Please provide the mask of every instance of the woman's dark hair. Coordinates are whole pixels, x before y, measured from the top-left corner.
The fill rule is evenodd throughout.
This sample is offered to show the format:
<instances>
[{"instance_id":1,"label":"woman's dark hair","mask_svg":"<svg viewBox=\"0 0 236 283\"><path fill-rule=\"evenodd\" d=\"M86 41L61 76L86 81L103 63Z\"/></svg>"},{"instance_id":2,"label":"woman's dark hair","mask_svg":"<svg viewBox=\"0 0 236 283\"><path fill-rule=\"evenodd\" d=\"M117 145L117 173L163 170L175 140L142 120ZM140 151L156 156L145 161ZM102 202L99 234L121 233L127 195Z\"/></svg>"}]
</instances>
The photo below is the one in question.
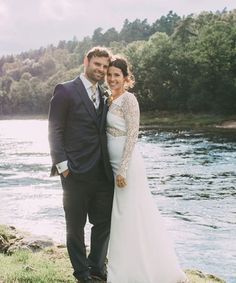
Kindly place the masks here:
<instances>
[{"instance_id":1,"label":"woman's dark hair","mask_svg":"<svg viewBox=\"0 0 236 283\"><path fill-rule=\"evenodd\" d=\"M127 59L120 55L116 55L114 56L113 56L109 65L109 67L114 67L119 68L124 76L125 77L127 78L127 82L125 84L125 89L128 89L133 87L135 83L135 80L133 75L131 71L131 66Z\"/></svg>"}]
</instances>

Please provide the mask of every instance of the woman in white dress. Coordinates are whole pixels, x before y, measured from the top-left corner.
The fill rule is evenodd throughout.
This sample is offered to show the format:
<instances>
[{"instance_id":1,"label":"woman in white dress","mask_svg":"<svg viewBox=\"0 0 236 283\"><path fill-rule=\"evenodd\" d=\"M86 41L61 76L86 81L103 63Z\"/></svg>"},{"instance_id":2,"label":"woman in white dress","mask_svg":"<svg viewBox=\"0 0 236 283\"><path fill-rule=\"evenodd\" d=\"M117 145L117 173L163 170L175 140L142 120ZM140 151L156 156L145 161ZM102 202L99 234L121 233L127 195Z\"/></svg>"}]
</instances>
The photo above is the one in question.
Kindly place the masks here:
<instances>
[{"instance_id":1,"label":"woman in white dress","mask_svg":"<svg viewBox=\"0 0 236 283\"><path fill-rule=\"evenodd\" d=\"M173 247L167 235L162 218L153 200L149 189L143 160L136 144L138 138L139 126L139 106L137 100L133 94L126 90L132 86L134 82L126 59L116 56L109 65L107 77L107 81L112 92L113 99L108 111L107 120L107 126L108 148L115 179L115 188L112 215L111 230L108 257L108 283L177 283L188 282L187 277L180 267Z\"/></svg>"}]
</instances>

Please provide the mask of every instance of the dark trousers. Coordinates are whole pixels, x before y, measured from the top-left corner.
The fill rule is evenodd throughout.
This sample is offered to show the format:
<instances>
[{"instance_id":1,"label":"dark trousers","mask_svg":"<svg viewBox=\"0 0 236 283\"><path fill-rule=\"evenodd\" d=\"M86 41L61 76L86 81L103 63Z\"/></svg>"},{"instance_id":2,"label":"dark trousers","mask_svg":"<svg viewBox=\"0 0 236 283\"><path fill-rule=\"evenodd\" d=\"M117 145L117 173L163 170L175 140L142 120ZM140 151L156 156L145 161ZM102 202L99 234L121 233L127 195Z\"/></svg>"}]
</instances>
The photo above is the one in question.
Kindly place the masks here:
<instances>
[{"instance_id":1,"label":"dark trousers","mask_svg":"<svg viewBox=\"0 0 236 283\"><path fill-rule=\"evenodd\" d=\"M74 271L74 275L77 279L89 275L89 270L92 269L98 272L104 272L110 229L111 215L113 195L113 182L107 180L103 169L103 165L100 163L92 170L83 174L69 174L67 178L61 177L63 192L63 203L65 214L67 234L67 247L69 255ZM88 215L89 222L93 225L91 231L90 254L86 257L86 249L84 241L84 229L87 219Z\"/></svg>"}]
</instances>

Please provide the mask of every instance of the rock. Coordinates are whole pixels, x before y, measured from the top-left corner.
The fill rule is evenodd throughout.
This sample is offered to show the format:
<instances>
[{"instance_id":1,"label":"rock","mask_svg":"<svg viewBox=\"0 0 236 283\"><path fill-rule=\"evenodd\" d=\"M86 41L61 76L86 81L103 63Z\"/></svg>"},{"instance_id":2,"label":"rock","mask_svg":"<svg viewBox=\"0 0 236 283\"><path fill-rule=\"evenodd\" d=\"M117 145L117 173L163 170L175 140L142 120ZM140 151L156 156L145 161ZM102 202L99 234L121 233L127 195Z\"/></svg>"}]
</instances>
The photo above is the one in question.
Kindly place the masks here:
<instances>
[{"instance_id":1,"label":"rock","mask_svg":"<svg viewBox=\"0 0 236 283\"><path fill-rule=\"evenodd\" d=\"M188 277L190 281L191 282L208 283L225 283L227 282L219 278L214 275L207 273L203 273L202 271L196 270L185 270Z\"/></svg>"},{"instance_id":2,"label":"rock","mask_svg":"<svg viewBox=\"0 0 236 283\"><path fill-rule=\"evenodd\" d=\"M226 121L221 124L222 125L218 125L215 127L219 128L232 129L236 129L236 121L234 120L229 120L231 121Z\"/></svg>"},{"instance_id":3,"label":"rock","mask_svg":"<svg viewBox=\"0 0 236 283\"><path fill-rule=\"evenodd\" d=\"M3 235L0 235L0 251L1 253L5 253L9 247L10 245L10 243L6 240L8 239L5 239Z\"/></svg>"},{"instance_id":4,"label":"rock","mask_svg":"<svg viewBox=\"0 0 236 283\"><path fill-rule=\"evenodd\" d=\"M17 230L12 226L1 226L0 237L0 252L10 254L14 253L17 250L21 249L30 250L34 252L44 249L46 247L54 246L54 243L52 239L47 236L40 236L32 235L26 232Z\"/></svg>"},{"instance_id":5,"label":"rock","mask_svg":"<svg viewBox=\"0 0 236 283\"><path fill-rule=\"evenodd\" d=\"M25 246L29 247L32 251L40 250L47 247L53 246L54 244L53 240L47 236L34 236L32 235L24 238L19 242L21 246Z\"/></svg>"},{"instance_id":6,"label":"rock","mask_svg":"<svg viewBox=\"0 0 236 283\"><path fill-rule=\"evenodd\" d=\"M30 235L26 235L26 236L19 240L14 242L8 249L7 252L7 254L11 254L17 250L22 249L26 250L30 250L34 252L39 251L47 247L54 246L54 243L52 239L46 236L40 236Z\"/></svg>"}]
</instances>

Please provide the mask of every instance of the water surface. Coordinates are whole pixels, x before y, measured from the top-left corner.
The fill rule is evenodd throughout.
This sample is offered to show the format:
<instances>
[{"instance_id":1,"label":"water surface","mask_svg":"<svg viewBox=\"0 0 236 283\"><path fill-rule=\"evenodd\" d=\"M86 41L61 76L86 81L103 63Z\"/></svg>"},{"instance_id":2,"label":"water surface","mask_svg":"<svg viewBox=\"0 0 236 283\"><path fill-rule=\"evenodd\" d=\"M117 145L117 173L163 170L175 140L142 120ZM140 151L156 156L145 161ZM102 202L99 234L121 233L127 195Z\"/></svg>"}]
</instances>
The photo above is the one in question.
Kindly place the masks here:
<instances>
[{"instance_id":1,"label":"water surface","mask_svg":"<svg viewBox=\"0 0 236 283\"><path fill-rule=\"evenodd\" d=\"M150 187L155 202L165 218L167 227L176 244L176 249L183 267L199 269L206 272L213 273L225 279L229 283L236 283L236 192L235 188L236 180L236 132L220 131L215 132L182 130L150 130L140 132L139 146L145 160ZM40 235L45 234L60 242L65 242L65 227L64 214L62 208L62 191L58 177L49 178L51 163L47 138L47 120L0 120L0 196L1 200L0 213L0 223L11 224ZM86 230L86 242L89 238L89 225Z\"/></svg>"}]
</instances>

